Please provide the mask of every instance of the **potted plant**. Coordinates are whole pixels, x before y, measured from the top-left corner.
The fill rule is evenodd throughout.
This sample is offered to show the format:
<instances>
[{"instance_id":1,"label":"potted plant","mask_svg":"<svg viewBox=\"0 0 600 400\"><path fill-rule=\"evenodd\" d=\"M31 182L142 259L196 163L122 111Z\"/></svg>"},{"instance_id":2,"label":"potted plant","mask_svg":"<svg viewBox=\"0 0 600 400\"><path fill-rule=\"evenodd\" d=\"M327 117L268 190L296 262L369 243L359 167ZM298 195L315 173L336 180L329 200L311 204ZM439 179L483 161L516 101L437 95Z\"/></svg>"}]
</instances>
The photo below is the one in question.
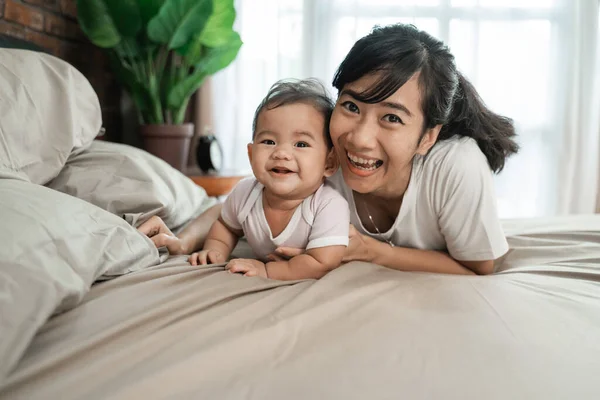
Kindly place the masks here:
<instances>
[{"instance_id":1,"label":"potted plant","mask_svg":"<svg viewBox=\"0 0 600 400\"><path fill-rule=\"evenodd\" d=\"M83 31L92 43L107 50L115 74L131 96L136 106L140 123L140 130L145 149L162 158L179 170L183 170L187 162L190 141L193 134L193 124L184 122L186 110L191 97L201 85L204 79L229 65L236 57L242 44L239 34L233 30L235 15L234 0L77 0L78 20Z\"/></svg>"}]
</instances>

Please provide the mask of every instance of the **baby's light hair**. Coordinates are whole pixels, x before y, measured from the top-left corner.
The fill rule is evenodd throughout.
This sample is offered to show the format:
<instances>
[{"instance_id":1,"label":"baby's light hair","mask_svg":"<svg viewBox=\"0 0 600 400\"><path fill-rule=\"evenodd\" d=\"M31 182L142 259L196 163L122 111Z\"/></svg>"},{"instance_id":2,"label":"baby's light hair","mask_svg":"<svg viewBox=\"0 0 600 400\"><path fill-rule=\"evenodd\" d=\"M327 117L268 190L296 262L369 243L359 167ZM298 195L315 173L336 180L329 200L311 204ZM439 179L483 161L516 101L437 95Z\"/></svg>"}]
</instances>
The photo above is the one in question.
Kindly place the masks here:
<instances>
[{"instance_id":1,"label":"baby's light hair","mask_svg":"<svg viewBox=\"0 0 600 400\"><path fill-rule=\"evenodd\" d=\"M332 112L335 104L324 86L317 78L310 78L305 80L291 79L280 80L273 84L265 98L260 103L255 112L252 127L253 139L256 133L256 127L258 118L261 112L265 109L270 110L282 106L290 104L303 103L311 105L318 111L322 113L325 121L324 132L325 137L328 148L332 148L332 144L329 132L329 124Z\"/></svg>"}]
</instances>

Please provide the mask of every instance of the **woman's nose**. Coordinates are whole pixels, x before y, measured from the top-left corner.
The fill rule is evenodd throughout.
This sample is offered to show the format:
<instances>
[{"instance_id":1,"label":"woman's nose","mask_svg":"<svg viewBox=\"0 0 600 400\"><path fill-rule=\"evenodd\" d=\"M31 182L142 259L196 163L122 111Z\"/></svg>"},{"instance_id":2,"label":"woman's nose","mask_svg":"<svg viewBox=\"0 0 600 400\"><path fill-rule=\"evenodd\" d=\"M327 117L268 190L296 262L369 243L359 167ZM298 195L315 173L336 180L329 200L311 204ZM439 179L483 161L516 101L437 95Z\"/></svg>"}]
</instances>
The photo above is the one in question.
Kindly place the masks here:
<instances>
[{"instance_id":1,"label":"woman's nose","mask_svg":"<svg viewBox=\"0 0 600 400\"><path fill-rule=\"evenodd\" d=\"M347 138L347 142L353 146L355 150L366 150L373 149L376 145L376 140L375 138L377 130L377 126L365 119L356 124L352 128L348 133Z\"/></svg>"}]
</instances>

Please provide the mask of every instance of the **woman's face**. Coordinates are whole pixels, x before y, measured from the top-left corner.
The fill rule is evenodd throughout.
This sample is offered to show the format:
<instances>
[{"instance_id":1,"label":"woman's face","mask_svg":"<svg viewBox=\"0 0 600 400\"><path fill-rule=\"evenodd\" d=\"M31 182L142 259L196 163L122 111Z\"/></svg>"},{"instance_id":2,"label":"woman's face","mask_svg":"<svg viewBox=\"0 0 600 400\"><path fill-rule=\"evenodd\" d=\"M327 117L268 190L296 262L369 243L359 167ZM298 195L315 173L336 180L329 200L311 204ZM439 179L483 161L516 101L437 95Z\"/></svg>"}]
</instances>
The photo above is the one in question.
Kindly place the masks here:
<instances>
[{"instance_id":1,"label":"woman's face","mask_svg":"<svg viewBox=\"0 0 600 400\"><path fill-rule=\"evenodd\" d=\"M356 81L348 84L343 88L335 105L330 124L331 137L339 159L346 184L353 190L360 193L371 193L381 197L393 199L403 195L409 182L413 157L417 154L425 154L435 142L441 126L428 130L420 141L424 118L421 108L421 95L418 83L418 72L393 94L381 102L373 104L364 103L357 100L355 96L367 90L377 82L377 74L367 75Z\"/></svg>"}]
</instances>

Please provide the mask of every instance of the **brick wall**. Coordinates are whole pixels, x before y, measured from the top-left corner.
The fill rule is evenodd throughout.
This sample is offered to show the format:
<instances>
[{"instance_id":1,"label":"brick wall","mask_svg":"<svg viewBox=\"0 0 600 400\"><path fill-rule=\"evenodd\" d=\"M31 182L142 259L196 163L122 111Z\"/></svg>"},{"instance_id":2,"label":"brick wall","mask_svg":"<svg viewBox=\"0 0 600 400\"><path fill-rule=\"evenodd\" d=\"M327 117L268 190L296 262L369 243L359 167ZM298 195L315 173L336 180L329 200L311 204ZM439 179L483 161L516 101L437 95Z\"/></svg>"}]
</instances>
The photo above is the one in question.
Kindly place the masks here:
<instances>
[{"instance_id":1,"label":"brick wall","mask_svg":"<svg viewBox=\"0 0 600 400\"><path fill-rule=\"evenodd\" d=\"M109 70L106 55L88 41L78 26L77 19L76 0L0 0L0 33L29 41L45 49L50 53L69 62L87 77L97 93L102 107L103 119L107 132L107 138L111 140L120 141L121 135L120 87Z\"/></svg>"}]
</instances>

